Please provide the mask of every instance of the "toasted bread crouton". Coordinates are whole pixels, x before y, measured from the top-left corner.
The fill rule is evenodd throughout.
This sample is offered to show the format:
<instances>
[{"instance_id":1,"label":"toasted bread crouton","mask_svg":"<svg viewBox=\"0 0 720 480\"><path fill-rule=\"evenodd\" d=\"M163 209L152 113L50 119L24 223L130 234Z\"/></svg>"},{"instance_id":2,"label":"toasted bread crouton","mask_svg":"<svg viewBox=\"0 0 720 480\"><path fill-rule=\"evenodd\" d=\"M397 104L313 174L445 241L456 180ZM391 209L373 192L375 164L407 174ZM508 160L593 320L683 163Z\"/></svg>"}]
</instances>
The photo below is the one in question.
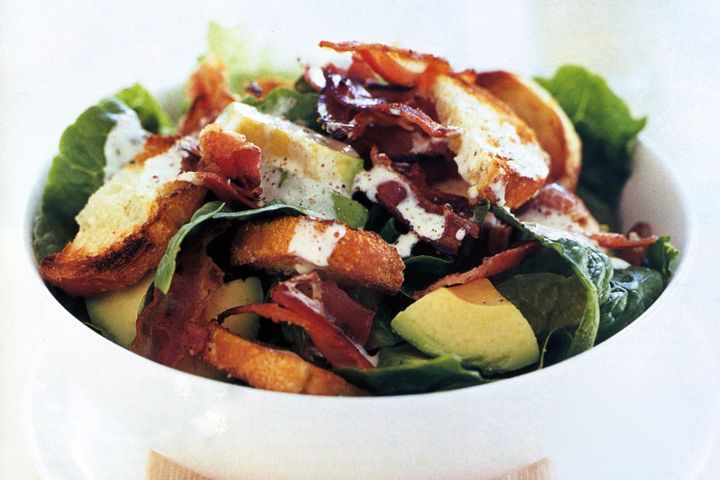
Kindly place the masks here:
<instances>
[{"instance_id":1,"label":"toasted bread crouton","mask_svg":"<svg viewBox=\"0 0 720 480\"><path fill-rule=\"evenodd\" d=\"M528 200L544 184L549 172L549 156L540 146L532 130L504 103L482 88L467 83L457 76L438 75L430 88L430 93L441 123L458 128L463 133L449 142L449 149L454 152L459 174L470 186L467 193L470 199L487 199L493 202L506 204L509 208L517 208Z\"/></svg>"},{"instance_id":2,"label":"toasted bread crouton","mask_svg":"<svg viewBox=\"0 0 720 480\"><path fill-rule=\"evenodd\" d=\"M139 281L147 272L156 267L165 250L170 239L200 205L205 195L205 189L175 179L180 172L183 157L180 141L165 152L140 162L129 163L110 179L90 197L86 205L76 218L79 228L74 240L61 251L43 258L40 264L40 273L45 280L72 295L89 296L104 292L120 290Z\"/></svg>"},{"instance_id":3,"label":"toasted bread crouton","mask_svg":"<svg viewBox=\"0 0 720 480\"><path fill-rule=\"evenodd\" d=\"M304 360L292 352L268 347L251 342L233 334L221 327L210 325L210 336L202 358L216 368L257 388L285 392L320 395L339 396L352 396L365 395L364 391L331 372L318 367Z\"/></svg>"},{"instance_id":4,"label":"toasted bread crouton","mask_svg":"<svg viewBox=\"0 0 720 480\"><path fill-rule=\"evenodd\" d=\"M361 286L391 293L397 292L402 285L404 264L396 249L374 232L352 229L338 222L317 220L307 217L285 217L267 221L249 222L239 228L232 246L231 261L237 265L249 264L257 267L285 273L305 273L312 270L319 270L323 276L336 280L339 284Z\"/></svg>"},{"instance_id":5,"label":"toasted bread crouton","mask_svg":"<svg viewBox=\"0 0 720 480\"><path fill-rule=\"evenodd\" d=\"M507 71L482 72L475 76L475 84L484 88L510 106L515 113L533 129L541 146L550 156L550 170L549 181L556 181L572 191L576 188L581 165L582 148L581 141L572 123L560 106L548 92L533 81Z\"/></svg>"}]
</instances>

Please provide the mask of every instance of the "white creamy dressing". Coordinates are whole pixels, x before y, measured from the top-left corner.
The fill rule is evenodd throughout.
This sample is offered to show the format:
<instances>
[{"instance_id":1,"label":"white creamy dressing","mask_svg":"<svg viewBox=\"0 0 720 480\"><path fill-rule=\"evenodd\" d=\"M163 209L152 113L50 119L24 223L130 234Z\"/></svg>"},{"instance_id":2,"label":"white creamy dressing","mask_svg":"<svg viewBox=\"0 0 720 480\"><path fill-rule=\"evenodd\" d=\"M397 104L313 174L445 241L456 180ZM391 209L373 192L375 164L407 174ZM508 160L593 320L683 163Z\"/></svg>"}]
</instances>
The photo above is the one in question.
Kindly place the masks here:
<instances>
[{"instance_id":1,"label":"white creamy dressing","mask_svg":"<svg viewBox=\"0 0 720 480\"><path fill-rule=\"evenodd\" d=\"M503 176L500 176L490 183L489 187L491 191L494 196L494 201L500 206L506 206L505 198L507 182Z\"/></svg>"},{"instance_id":2,"label":"white creamy dressing","mask_svg":"<svg viewBox=\"0 0 720 480\"><path fill-rule=\"evenodd\" d=\"M261 201L266 204L276 201L310 210L314 212L312 216L323 219L336 219L333 198L333 191L324 183L262 163L261 168Z\"/></svg>"},{"instance_id":3,"label":"white creamy dressing","mask_svg":"<svg viewBox=\"0 0 720 480\"><path fill-rule=\"evenodd\" d=\"M527 222L523 221L526 227L533 232L543 236L553 241L557 241L563 239L570 239L591 246L597 247L594 241L588 237L584 235L557 229L533 222Z\"/></svg>"},{"instance_id":4,"label":"white creamy dressing","mask_svg":"<svg viewBox=\"0 0 720 480\"><path fill-rule=\"evenodd\" d=\"M103 152L106 163L104 169L104 181L106 182L119 171L128 162L133 159L136 155L142 151L147 132L143 129L136 113L132 111L121 113L115 116L116 122L108 134L104 143Z\"/></svg>"},{"instance_id":5,"label":"white creamy dressing","mask_svg":"<svg viewBox=\"0 0 720 480\"><path fill-rule=\"evenodd\" d=\"M445 219L443 215L428 212L422 208L417 197L411 189L407 187L404 180L395 172L383 166L375 166L371 169L360 173L356 176L353 190L365 193L370 200L377 203L377 188L385 182L393 181L404 187L407 196L395 207L405 220L409 223L411 230L421 237L430 240L439 240L443 235L445 228Z\"/></svg>"},{"instance_id":6,"label":"white creamy dressing","mask_svg":"<svg viewBox=\"0 0 720 480\"><path fill-rule=\"evenodd\" d=\"M154 196L159 186L174 180L178 180L181 175L183 156L182 145L182 141L178 141L169 149L165 152L150 158L145 161L143 165L143 169L138 179L139 185L143 185Z\"/></svg>"},{"instance_id":7,"label":"white creamy dressing","mask_svg":"<svg viewBox=\"0 0 720 480\"><path fill-rule=\"evenodd\" d=\"M396 249L398 253L402 258L406 258L411 256L412 248L416 245L420 238L413 232L409 232L400 236L397 240L392 246Z\"/></svg>"},{"instance_id":8,"label":"white creamy dressing","mask_svg":"<svg viewBox=\"0 0 720 480\"><path fill-rule=\"evenodd\" d=\"M297 99L290 97L283 97L279 98L275 108L275 114L284 115L288 113L297 103Z\"/></svg>"},{"instance_id":9,"label":"white creamy dressing","mask_svg":"<svg viewBox=\"0 0 720 480\"><path fill-rule=\"evenodd\" d=\"M328 266L328 261L338 243L345 235L347 231L344 225L338 224L333 224L329 225L316 223L300 216L288 248L288 253L296 256L301 260L296 267L299 273L306 273L313 270L315 266L321 268Z\"/></svg>"},{"instance_id":10,"label":"white creamy dressing","mask_svg":"<svg viewBox=\"0 0 720 480\"><path fill-rule=\"evenodd\" d=\"M518 219L524 223L535 223L550 228L563 231L581 234L582 230L572 219L569 215L564 215L554 210L529 209L517 217Z\"/></svg>"},{"instance_id":11,"label":"white creamy dressing","mask_svg":"<svg viewBox=\"0 0 720 480\"><path fill-rule=\"evenodd\" d=\"M430 139L427 135L423 135L415 131L411 134L412 143L410 153L413 154L420 154L424 153L429 150L432 144Z\"/></svg>"},{"instance_id":12,"label":"white creamy dressing","mask_svg":"<svg viewBox=\"0 0 720 480\"><path fill-rule=\"evenodd\" d=\"M632 265L629 263L622 259L614 256L610 256L609 258L610 258L614 270L623 270L628 268Z\"/></svg>"}]
</instances>

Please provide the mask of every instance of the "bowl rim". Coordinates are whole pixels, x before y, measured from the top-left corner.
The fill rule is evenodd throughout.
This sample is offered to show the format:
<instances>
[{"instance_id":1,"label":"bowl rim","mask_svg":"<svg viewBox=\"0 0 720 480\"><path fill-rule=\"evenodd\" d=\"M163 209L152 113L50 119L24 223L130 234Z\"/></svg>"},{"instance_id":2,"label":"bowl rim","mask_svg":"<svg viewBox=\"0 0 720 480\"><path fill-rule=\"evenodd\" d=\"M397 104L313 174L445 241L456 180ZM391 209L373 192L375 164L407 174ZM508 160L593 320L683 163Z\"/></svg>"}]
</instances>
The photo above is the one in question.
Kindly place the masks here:
<instances>
[{"instance_id":1,"label":"bowl rim","mask_svg":"<svg viewBox=\"0 0 720 480\"><path fill-rule=\"evenodd\" d=\"M60 328L78 328L78 334L90 341L100 340L102 347L126 355L128 361L137 362L137 366L154 369L157 375L165 375L168 380L175 378L193 382L200 388L225 388L243 395L258 395L265 399L282 401L288 399L298 402L309 402L323 404L327 401L342 402L348 406L369 402L380 406L406 402L409 397L428 403L444 396L472 395L477 400L489 395L502 395L512 391L531 391L530 384L544 381L548 376L560 376L570 368L581 368L583 364L620 346L620 340L638 336L655 312L661 309L674 294L687 275L687 266L695 251L695 214L686 191L679 179L664 157L644 135L640 135L634 151L634 156L643 149L652 160L654 168L659 168L678 198L684 220L684 245L675 264L675 270L670 281L656 301L628 326L623 329L619 339L614 336L584 352L543 369L535 370L497 381L445 391L379 396L351 397L322 396L265 390L243 385L233 384L189 373L161 364L129 350L93 331L64 308L60 309L63 321L73 325ZM50 166L49 162L43 169L26 199L22 228L24 256L32 273L34 284L43 291L42 299L53 303L57 306L63 307L52 294L40 275L32 247L35 218L41 199Z\"/></svg>"}]
</instances>

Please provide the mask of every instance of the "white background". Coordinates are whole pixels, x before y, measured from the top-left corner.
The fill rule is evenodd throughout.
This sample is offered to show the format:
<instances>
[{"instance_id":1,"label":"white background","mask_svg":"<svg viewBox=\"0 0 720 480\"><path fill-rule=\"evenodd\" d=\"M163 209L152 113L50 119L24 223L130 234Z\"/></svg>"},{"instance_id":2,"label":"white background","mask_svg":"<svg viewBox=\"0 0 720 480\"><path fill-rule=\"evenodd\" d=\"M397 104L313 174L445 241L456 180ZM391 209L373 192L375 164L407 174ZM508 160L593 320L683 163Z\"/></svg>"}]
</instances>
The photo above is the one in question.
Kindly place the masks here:
<instances>
[{"instance_id":1,"label":"white background","mask_svg":"<svg viewBox=\"0 0 720 480\"><path fill-rule=\"evenodd\" d=\"M139 80L152 90L183 81L204 49L206 24L211 20L248 26L258 41L275 44L281 62L292 63L299 53L308 61L323 58L314 46L321 39L357 39L390 42L447 56L457 67L504 68L531 74L548 74L561 62L583 63L606 76L638 114L647 114L650 119L645 135L671 162L672 167L690 197L700 242L692 270L703 282L697 290L688 292L687 301L705 305L703 317L679 319L701 330L714 344L720 344L720 334L715 325L720 315L720 291L714 278L720 267L715 239L720 238L718 187L720 177L720 1L497 2L257 2L112 2L70 1L49 3L0 0L0 313L0 478L34 478L23 430L26 376L43 343L52 342L28 316L27 264L23 258L21 228L26 199L42 167L54 153L62 130L85 108L107 94ZM708 446L708 465L699 479L720 478L720 450ZM720 364L707 366L696 378L720 373Z\"/></svg>"}]
</instances>

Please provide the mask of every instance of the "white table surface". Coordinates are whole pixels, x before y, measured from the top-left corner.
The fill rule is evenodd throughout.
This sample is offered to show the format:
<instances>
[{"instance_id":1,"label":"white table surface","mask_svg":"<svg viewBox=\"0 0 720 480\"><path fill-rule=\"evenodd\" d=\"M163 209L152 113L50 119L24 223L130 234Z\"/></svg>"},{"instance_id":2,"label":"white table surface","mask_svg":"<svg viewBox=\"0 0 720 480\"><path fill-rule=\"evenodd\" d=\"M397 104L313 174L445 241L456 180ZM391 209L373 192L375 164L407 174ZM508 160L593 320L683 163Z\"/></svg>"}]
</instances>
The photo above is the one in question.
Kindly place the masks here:
<instances>
[{"instance_id":1,"label":"white table surface","mask_svg":"<svg viewBox=\"0 0 720 480\"><path fill-rule=\"evenodd\" d=\"M299 44L309 51L318 39L360 39L393 42L446 55L458 66L509 67L525 73L550 73L555 64L577 61L603 73L633 106L634 111L651 117L644 136L669 158L695 209L698 243L691 270L700 278L698 291L688 291L688 301L702 304L706 315L688 320L713 343L720 344L720 329L715 327L720 313L720 291L715 280L720 264L715 239L720 238L720 201L717 194L720 181L720 30L720 3L714 1L678 2L497 2L392 2L362 2L362 6L337 2L293 2L290 7L277 2L175 2L112 2L72 1L50 3L3 0L0 7L0 253L0 478L35 479L27 441L24 437L26 377L43 344L51 341L25 313L29 301L27 267L22 252L22 223L25 199L41 168L55 150L61 131L86 107L108 93L139 80L153 90L183 80L204 48L204 31L209 20L248 25L258 39L275 43L286 62L292 62ZM720 479L720 446L707 445L708 462L702 472L688 472L688 478ZM720 362L707 368L707 375L718 375ZM322 56L314 52L302 58L318 59Z\"/></svg>"}]
</instances>

